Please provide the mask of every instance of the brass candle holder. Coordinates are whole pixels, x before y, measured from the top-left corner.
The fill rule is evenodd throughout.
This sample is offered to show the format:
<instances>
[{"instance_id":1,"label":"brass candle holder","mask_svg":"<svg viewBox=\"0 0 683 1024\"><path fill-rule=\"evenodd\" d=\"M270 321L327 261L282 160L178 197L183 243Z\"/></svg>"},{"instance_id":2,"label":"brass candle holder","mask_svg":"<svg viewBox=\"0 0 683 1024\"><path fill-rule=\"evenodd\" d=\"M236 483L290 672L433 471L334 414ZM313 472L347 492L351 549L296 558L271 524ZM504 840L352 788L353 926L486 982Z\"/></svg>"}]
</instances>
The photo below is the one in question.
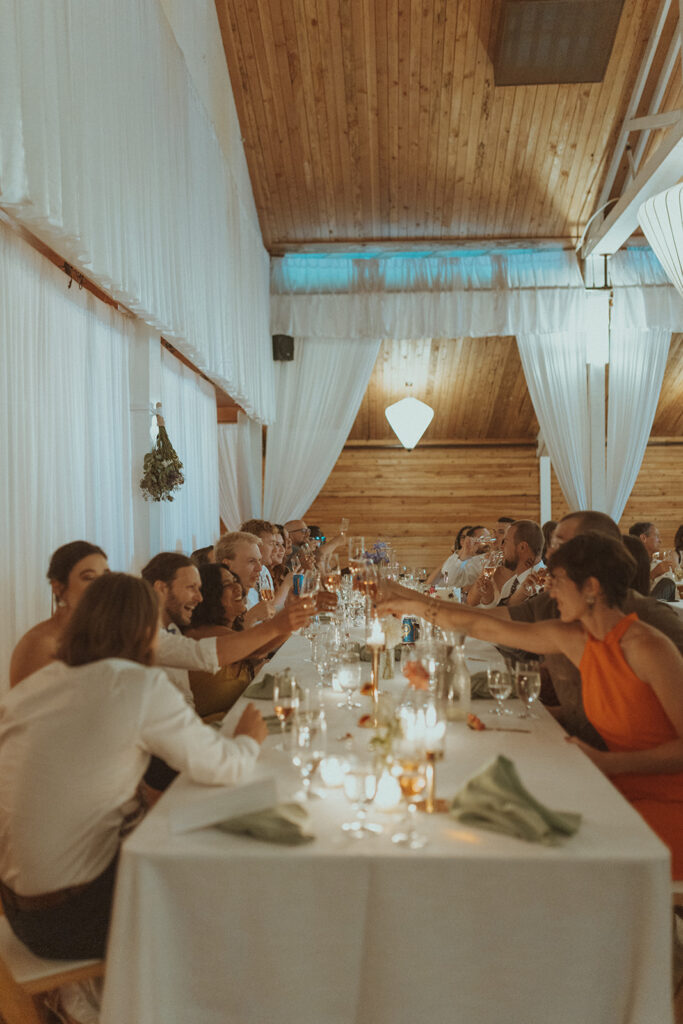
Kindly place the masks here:
<instances>
[{"instance_id":1,"label":"brass candle holder","mask_svg":"<svg viewBox=\"0 0 683 1024\"><path fill-rule=\"evenodd\" d=\"M382 653L385 649L385 645L369 645L371 652L371 685L372 709L372 723L373 727L377 728L379 724L379 689L380 667L380 658Z\"/></svg>"},{"instance_id":2,"label":"brass candle holder","mask_svg":"<svg viewBox=\"0 0 683 1024\"><path fill-rule=\"evenodd\" d=\"M427 751L425 756L426 760L425 774L426 778L426 796L424 806L425 813L432 814L436 812L436 799L435 795L436 781L436 765L437 755L435 751Z\"/></svg>"}]
</instances>

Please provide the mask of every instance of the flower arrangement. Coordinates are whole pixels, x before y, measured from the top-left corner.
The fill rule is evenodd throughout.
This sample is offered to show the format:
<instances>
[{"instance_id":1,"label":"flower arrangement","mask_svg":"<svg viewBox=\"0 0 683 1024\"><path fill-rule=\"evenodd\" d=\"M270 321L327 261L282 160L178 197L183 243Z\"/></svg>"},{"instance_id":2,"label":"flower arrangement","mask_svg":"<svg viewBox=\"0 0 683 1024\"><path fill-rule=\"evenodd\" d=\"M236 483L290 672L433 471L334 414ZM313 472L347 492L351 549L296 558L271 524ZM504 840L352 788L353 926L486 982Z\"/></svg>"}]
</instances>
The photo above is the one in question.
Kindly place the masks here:
<instances>
[{"instance_id":1,"label":"flower arrangement","mask_svg":"<svg viewBox=\"0 0 683 1024\"><path fill-rule=\"evenodd\" d=\"M159 411L161 406L157 404L157 412L158 434L153 450L144 456L143 469L143 476L140 481L140 486L145 500L160 501L173 501L173 493L184 484L183 465L173 447L168 436L163 419Z\"/></svg>"}]
</instances>

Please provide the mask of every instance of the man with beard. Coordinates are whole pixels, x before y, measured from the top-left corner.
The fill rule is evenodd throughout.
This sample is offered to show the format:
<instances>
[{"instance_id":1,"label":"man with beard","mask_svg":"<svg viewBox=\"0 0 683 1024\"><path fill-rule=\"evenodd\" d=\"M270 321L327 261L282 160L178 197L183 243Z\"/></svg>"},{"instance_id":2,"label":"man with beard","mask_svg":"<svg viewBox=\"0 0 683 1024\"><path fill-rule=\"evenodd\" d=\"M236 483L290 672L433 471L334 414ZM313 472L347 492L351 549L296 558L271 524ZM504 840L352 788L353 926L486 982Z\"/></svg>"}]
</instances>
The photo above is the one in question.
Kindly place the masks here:
<instances>
[{"instance_id":1,"label":"man with beard","mask_svg":"<svg viewBox=\"0 0 683 1024\"><path fill-rule=\"evenodd\" d=\"M492 608L506 604L537 565L544 542L542 530L538 524L529 520L518 520L509 527L502 543L503 563L489 576L486 569L469 590L467 603L482 608Z\"/></svg>"}]
</instances>

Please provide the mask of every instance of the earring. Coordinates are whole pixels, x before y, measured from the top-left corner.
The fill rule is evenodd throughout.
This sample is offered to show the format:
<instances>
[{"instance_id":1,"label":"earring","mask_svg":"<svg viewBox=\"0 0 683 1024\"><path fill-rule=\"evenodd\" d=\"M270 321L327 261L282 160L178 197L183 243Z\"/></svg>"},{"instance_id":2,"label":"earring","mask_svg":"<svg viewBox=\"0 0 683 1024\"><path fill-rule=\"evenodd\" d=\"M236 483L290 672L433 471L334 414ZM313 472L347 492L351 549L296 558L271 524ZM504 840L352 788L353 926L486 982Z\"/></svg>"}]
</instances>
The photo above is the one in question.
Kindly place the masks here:
<instances>
[{"instance_id":1,"label":"earring","mask_svg":"<svg viewBox=\"0 0 683 1024\"><path fill-rule=\"evenodd\" d=\"M596 598L591 595L589 595L586 599L586 601L588 608L592 610L594 608L595 604L595 599Z\"/></svg>"}]
</instances>

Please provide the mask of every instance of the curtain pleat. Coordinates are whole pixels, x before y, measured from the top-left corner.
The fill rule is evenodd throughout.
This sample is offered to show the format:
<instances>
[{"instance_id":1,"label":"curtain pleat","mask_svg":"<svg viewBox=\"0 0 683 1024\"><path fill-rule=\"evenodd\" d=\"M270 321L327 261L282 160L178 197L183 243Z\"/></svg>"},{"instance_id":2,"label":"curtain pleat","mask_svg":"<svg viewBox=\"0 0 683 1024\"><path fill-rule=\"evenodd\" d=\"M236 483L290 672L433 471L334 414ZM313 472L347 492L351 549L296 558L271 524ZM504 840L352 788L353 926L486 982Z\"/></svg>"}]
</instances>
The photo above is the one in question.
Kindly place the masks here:
<instances>
[{"instance_id":1,"label":"curtain pleat","mask_svg":"<svg viewBox=\"0 0 683 1024\"><path fill-rule=\"evenodd\" d=\"M161 502L161 550L179 550L189 554L197 548L214 543L219 533L218 470L216 404L214 388L163 348L161 370L161 394L165 424L172 444L183 464L184 485L173 495L173 502Z\"/></svg>"},{"instance_id":2,"label":"curtain pleat","mask_svg":"<svg viewBox=\"0 0 683 1024\"><path fill-rule=\"evenodd\" d=\"M295 343L295 359L291 362L283 362L276 365L277 415L275 424L268 428L264 488L264 518L281 523L302 516L314 501L334 466L351 429L367 386L379 349L380 341L297 339Z\"/></svg>"},{"instance_id":3,"label":"curtain pleat","mask_svg":"<svg viewBox=\"0 0 683 1024\"><path fill-rule=\"evenodd\" d=\"M5 541L5 563L0 578L0 658L4 669L0 689L7 686L6 670L13 645L23 632L50 614L50 592L45 576L51 553L60 545L81 538L98 544L107 552L112 569L128 570L133 556L133 527L129 379L129 353L135 337L135 324L85 291L66 287L66 277L0 223L0 464L2 468L0 515Z\"/></svg>"},{"instance_id":4,"label":"curtain pleat","mask_svg":"<svg viewBox=\"0 0 683 1024\"><path fill-rule=\"evenodd\" d=\"M269 257L263 246L251 196L243 196L244 184L226 161L158 0L0 0L0 205L147 322L168 336L194 363L227 390L254 419L270 423L274 413L274 385L269 322Z\"/></svg>"},{"instance_id":5,"label":"curtain pleat","mask_svg":"<svg viewBox=\"0 0 683 1024\"><path fill-rule=\"evenodd\" d=\"M261 426L243 413L239 413L237 424L219 424L218 431L219 470L219 487L221 518L230 531L238 530L241 523L249 519L261 517L262 451Z\"/></svg>"}]
</instances>

